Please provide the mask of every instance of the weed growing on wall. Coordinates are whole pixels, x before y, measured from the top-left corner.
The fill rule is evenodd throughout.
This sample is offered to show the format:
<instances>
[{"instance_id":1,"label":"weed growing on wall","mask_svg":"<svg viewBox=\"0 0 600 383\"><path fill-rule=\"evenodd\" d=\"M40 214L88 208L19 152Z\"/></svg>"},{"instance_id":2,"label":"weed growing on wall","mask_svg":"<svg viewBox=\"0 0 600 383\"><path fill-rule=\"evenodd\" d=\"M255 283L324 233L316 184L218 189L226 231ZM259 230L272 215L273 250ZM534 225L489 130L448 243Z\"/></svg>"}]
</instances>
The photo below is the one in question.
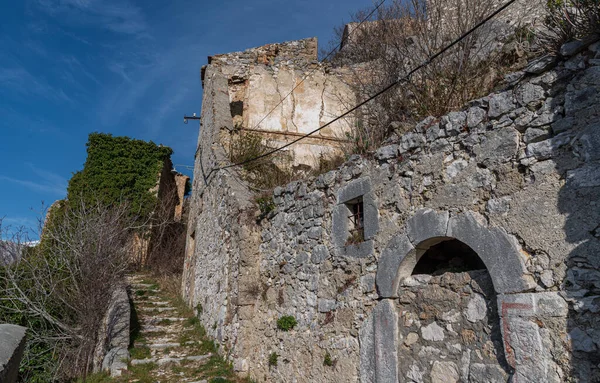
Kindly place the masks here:
<instances>
[{"instance_id":1,"label":"weed growing on wall","mask_svg":"<svg viewBox=\"0 0 600 383\"><path fill-rule=\"evenodd\" d=\"M329 352L326 352L325 357L324 355L323 365L326 366L330 367L333 366L334 363L332 358Z\"/></svg>"},{"instance_id":2,"label":"weed growing on wall","mask_svg":"<svg viewBox=\"0 0 600 383\"><path fill-rule=\"evenodd\" d=\"M283 316L277 320L277 328L283 331L288 331L294 328L297 324L297 323L296 319L292 316Z\"/></svg>"},{"instance_id":3,"label":"weed growing on wall","mask_svg":"<svg viewBox=\"0 0 600 383\"><path fill-rule=\"evenodd\" d=\"M268 216L272 212L274 211L276 207L271 193L263 193L257 196L255 200L259 208L260 213L259 220L260 220Z\"/></svg>"},{"instance_id":4,"label":"weed growing on wall","mask_svg":"<svg viewBox=\"0 0 600 383\"><path fill-rule=\"evenodd\" d=\"M269 366L277 366L278 362L278 357L279 357L277 353L273 352L269 355L269 357L268 362Z\"/></svg>"}]
</instances>

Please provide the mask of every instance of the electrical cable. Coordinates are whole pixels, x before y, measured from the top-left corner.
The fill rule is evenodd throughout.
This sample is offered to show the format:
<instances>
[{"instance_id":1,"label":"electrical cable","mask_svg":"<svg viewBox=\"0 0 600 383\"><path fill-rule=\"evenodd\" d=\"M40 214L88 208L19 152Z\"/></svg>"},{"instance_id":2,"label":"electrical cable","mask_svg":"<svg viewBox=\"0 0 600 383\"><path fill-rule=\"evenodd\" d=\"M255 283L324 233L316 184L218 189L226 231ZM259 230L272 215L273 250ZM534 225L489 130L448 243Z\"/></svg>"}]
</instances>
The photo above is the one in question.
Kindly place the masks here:
<instances>
[{"instance_id":1,"label":"electrical cable","mask_svg":"<svg viewBox=\"0 0 600 383\"><path fill-rule=\"evenodd\" d=\"M421 69L427 66L434 60L459 43L470 35L497 15L513 4L517 0L509 0L508 2L481 21L465 33L435 54L428 58L401 78L399 78L387 86L337 117L316 129L280 147L274 149L263 154L237 163L211 169L205 180L209 178L212 173L217 171L245 165L271 155L288 147L302 140L327 127L355 111L364 105L373 100L402 82L409 80L412 75Z\"/></svg>"},{"instance_id":2,"label":"electrical cable","mask_svg":"<svg viewBox=\"0 0 600 383\"><path fill-rule=\"evenodd\" d=\"M277 109L297 88L312 74L317 70L314 67L310 72L305 75L301 80L286 96L281 99L279 103L268 112L252 129L257 129L263 121ZM353 32L359 29L361 25L369 19L385 2L387 0L382 0L368 15L359 22L358 26L351 31L348 36L349 38ZM343 38L339 44L334 47L326 56L318 61L322 62L328 59L332 54L341 49L343 42Z\"/></svg>"}]
</instances>

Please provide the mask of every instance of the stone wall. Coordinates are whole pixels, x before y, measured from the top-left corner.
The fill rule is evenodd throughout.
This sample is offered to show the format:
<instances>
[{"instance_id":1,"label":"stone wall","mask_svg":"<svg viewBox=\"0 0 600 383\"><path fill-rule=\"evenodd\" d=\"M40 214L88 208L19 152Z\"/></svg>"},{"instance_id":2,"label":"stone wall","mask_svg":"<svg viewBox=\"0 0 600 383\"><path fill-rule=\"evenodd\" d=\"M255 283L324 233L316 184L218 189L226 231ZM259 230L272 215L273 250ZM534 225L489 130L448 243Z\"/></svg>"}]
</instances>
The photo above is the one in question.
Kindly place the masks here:
<instances>
[{"instance_id":1,"label":"stone wall","mask_svg":"<svg viewBox=\"0 0 600 383\"><path fill-rule=\"evenodd\" d=\"M0 382L7 383L12 383L17 381L19 366L25 348L26 340L26 328L20 326L9 324L0 324Z\"/></svg>"},{"instance_id":2,"label":"stone wall","mask_svg":"<svg viewBox=\"0 0 600 383\"><path fill-rule=\"evenodd\" d=\"M506 78L513 84L439 119L427 118L406 134L366 157L353 156L338 170L276 188L273 193L274 210L261 220L251 193L233 169L210 172L227 161L219 132L232 127L228 76L210 65L205 73L202 124L196 161L183 285L184 296L239 373L248 374L258 381L288 382L435 382L439 381L502 382L591 382L600 378L598 365L600 277L597 267L600 262L600 124L600 43L558 63L536 65ZM475 252L488 272L446 272L432 276L412 276L414 269L432 247L449 240L457 240ZM364 236L359 242L351 241L347 212L359 200L364 206ZM299 323L290 331L279 330L276 321L284 315L293 315ZM277 365L268 365L271 353L279 354Z\"/></svg>"},{"instance_id":3,"label":"stone wall","mask_svg":"<svg viewBox=\"0 0 600 383\"><path fill-rule=\"evenodd\" d=\"M342 79L347 75L344 70L332 68L318 61L317 52L317 38L277 44L271 44L241 52L213 56L209 57L209 65L202 70L203 84L208 68L221 73L227 78L230 103L230 112L233 119L233 129L258 133L273 146L280 146L322 126L346 110L348 105L354 104L355 99L349 87ZM313 166L318 163L319 156L333 154L345 141L353 122L350 118L338 121L306 140L290 148L289 152L293 158L294 166L305 165Z\"/></svg>"},{"instance_id":4,"label":"stone wall","mask_svg":"<svg viewBox=\"0 0 600 383\"><path fill-rule=\"evenodd\" d=\"M99 331L94 355L93 368L94 372L104 371L108 371L111 376L121 376L122 372L127 369L127 361L131 358L128 350L130 341L130 334L131 322L130 324L131 311L129 295L125 286L119 286L113 290L111 302L105 314L102 325Z\"/></svg>"}]
</instances>

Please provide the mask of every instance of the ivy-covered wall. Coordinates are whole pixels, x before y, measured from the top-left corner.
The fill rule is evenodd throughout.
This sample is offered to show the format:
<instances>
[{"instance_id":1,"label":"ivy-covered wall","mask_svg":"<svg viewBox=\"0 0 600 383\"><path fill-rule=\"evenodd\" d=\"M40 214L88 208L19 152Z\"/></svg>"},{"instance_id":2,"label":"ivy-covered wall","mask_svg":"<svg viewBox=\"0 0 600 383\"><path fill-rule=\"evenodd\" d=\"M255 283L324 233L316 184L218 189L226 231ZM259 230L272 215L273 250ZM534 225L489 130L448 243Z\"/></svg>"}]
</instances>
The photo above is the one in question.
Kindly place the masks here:
<instances>
[{"instance_id":1,"label":"ivy-covered wall","mask_svg":"<svg viewBox=\"0 0 600 383\"><path fill-rule=\"evenodd\" d=\"M109 205L122 202L130 203L132 214L138 215L140 219L145 219L154 209L157 197L156 188L163 165L170 157L173 152L171 148L153 143L126 137L115 137L110 134L98 133L90 133L87 145L87 159L82 170L75 173L69 182L67 199L73 203L82 200L86 203L101 202Z\"/></svg>"}]
</instances>

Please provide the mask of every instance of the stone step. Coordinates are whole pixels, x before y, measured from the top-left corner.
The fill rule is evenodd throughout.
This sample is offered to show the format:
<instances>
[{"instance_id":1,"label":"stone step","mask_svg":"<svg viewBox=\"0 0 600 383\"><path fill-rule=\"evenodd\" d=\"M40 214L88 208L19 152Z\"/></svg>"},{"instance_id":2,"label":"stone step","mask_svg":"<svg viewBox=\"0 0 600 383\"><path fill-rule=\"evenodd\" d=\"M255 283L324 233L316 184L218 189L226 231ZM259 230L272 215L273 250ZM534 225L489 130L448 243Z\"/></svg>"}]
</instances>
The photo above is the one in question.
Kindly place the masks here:
<instances>
[{"instance_id":1,"label":"stone step","mask_svg":"<svg viewBox=\"0 0 600 383\"><path fill-rule=\"evenodd\" d=\"M141 303L145 303L158 306L166 306L170 304L170 302L164 301L159 301L150 300L146 301L139 302Z\"/></svg>"},{"instance_id":2,"label":"stone step","mask_svg":"<svg viewBox=\"0 0 600 383\"><path fill-rule=\"evenodd\" d=\"M148 289L148 288L156 286L156 284L140 283L132 282L134 283L130 282L130 284L133 288L140 289Z\"/></svg>"},{"instance_id":3,"label":"stone step","mask_svg":"<svg viewBox=\"0 0 600 383\"><path fill-rule=\"evenodd\" d=\"M140 320L143 326L144 325L156 325L160 322L166 320L168 320L174 324L177 324L178 322L182 322L186 320L186 318L176 317L144 317Z\"/></svg>"},{"instance_id":4,"label":"stone step","mask_svg":"<svg viewBox=\"0 0 600 383\"><path fill-rule=\"evenodd\" d=\"M210 354L190 356L176 357L153 358L141 359L133 359L130 361L131 365L140 365L144 364L155 363L159 365L162 365L170 363L179 363L183 361L203 361L208 359L213 355L209 353Z\"/></svg>"},{"instance_id":5,"label":"stone step","mask_svg":"<svg viewBox=\"0 0 600 383\"><path fill-rule=\"evenodd\" d=\"M196 342L194 341L190 341L182 343L177 342L165 343L159 343L147 344L143 345L151 349L158 350L169 348L174 348L183 347L196 344Z\"/></svg>"},{"instance_id":6,"label":"stone step","mask_svg":"<svg viewBox=\"0 0 600 383\"><path fill-rule=\"evenodd\" d=\"M182 328L173 326L166 326L158 325L154 326L150 325L151 326L142 326L141 332L144 333L160 332L171 333L178 333L182 332Z\"/></svg>"},{"instance_id":7,"label":"stone step","mask_svg":"<svg viewBox=\"0 0 600 383\"><path fill-rule=\"evenodd\" d=\"M173 311L176 309L172 307L139 307L140 310L145 311L155 311L155 310L159 312L172 311Z\"/></svg>"}]
</instances>

